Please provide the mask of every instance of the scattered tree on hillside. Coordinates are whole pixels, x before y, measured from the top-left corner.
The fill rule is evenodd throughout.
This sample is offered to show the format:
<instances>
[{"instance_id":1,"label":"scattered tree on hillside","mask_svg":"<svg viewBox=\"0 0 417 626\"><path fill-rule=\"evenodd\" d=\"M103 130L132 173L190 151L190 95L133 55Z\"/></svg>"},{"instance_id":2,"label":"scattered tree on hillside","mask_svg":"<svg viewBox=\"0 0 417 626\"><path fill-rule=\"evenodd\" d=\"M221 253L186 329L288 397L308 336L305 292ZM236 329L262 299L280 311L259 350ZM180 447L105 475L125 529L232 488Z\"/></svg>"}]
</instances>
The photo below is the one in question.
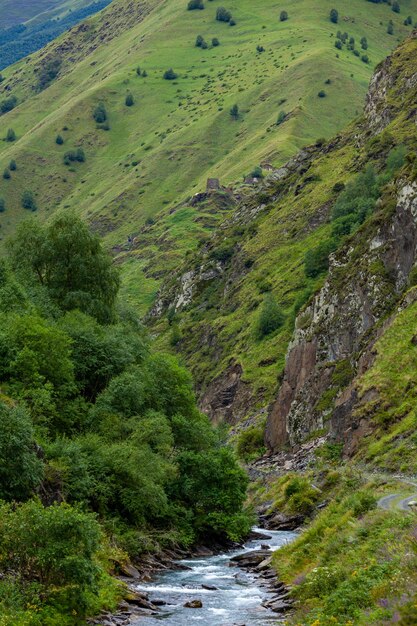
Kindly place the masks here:
<instances>
[{"instance_id":1,"label":"scattered tree on hillside","mask_svg":"<svg viewBox=\"0 0 417 626\"><path fill-rule=\"evenodd\" d=\"M257 52L260 53L264 52L265 50L265 48L261 45L258 44L256 48Z\"/></svg>"},{"instance_id":2,"label":"scattered tree on hillside","mask_svg":"<svg viewBox=\"0 0 417 626\"><path fill-rule=\"evenodd\" d=\"M325 98L327 94L326 93L324 90L320 90L318 93L318 97L321 98Z\"/></svg>"},{"instance_id":3,"label":"scattered tree on hillside","mask_svg":"<svg viewBox=\"0 0 417 626\"><path fill-rule=\"evenodd\" d=\"M56 138L56 144L58 145L62 145L64 144L64 140L62 136L59 133Z\"/></svg>"},{"instance_id":4,"label":"scattered tree on hillside","mask_svg":"<svg viewBox=\"0 0 417 626\"><path fill-rule=\"evenodd\" d=\"M330 21L333 23L337 24L339 19L339 15L337 10L333 8L330 12Z\"/></svg>"},{"instance_id":5,"label":"scattered tree on hillside","mask_svg":"<svg viewBox=\"0 0 417 626\"><path fill-rule=\"evenodd\" d=\"M389 35L393 35L394 33L394 25L392 20L390 20L387 27L387 32Z\"/></svg>"},{"instance_id":6,"label":"scattered tree on hillside","mask_svg":"<svg viewBox=\"0 0 417 626\"><path fill-rule=\"evenodd\" d=\"M16 171L17 169L17 165L15 160L13 159L12 159L9 164L9 169L12 171Z\"/></svg>"},{"instance_id":7,"label":"scattered tree on hillside","mask_svg":"<svg viewBox=\"0 0 417 626\"><path fill-rule=\"evenodd\" d=\"M283 111L283 110L279 112L276 124L279 126L280 125L285 121L287 115L285 111Z\"/></svg>"},{"instance_id":8,"label":"scattered tree on hillside","mask_svg":"<svg viewBox=\"0 0 417 626\"><path fill-rule=\"evenodd\" d=\"M6 139L6 141L10 142L14 142L16 139L16 135L15 131L11 128L9 128L7 132Z\"/></svg>"},{"instance_id":9,"label":"scattered tree on hillside","mask_svg":"<svg viewBox=\"0 0 417 626\"><path fill-rule=\"evenodd\" d=\"M12 177L11 176L10 172L8 168L5 168L3 174L3 179L8 180Z\"/></svg>"},{"instance_id":10,"label":"scattered tree on hillside","mask_svg":"<svg viewBox=\"0 0 417 626\"><path fill-rule=\"evenodd\" d=\"M100 124L104 123L107 119L107 112L105 106L103 102L100 102L96 107L93 112L93 117L98 124Z\"/></svg>"},{"instance_id":11,"label":"scattered tree on hillside","mask_svg":"<svg viewBox=\"0 0 417 626\"><path fill-rule=\"evenodd\" d=\"M400 7L399 2L395 0L392 5L392 11L396 13L400 13Z\"/></svg>"},{"instance_id":12,"label":"scattered tree on hillside","mask_svg":"<svg viewBox=\"0 0 417 626\"><path fill-rule=\"evenodd\" d=\"M365 62L363 63L367 64L369 63L369 59L368 55L364 54L361 57L362 62Z\"/></svg>"},{"instance_id":13,"label":"scattered tree on hillside","mask_svg":"<svg viewBox=\"0 0 417 626\"><path fill-rule=\"evenodd\" d=\"M38 81L38 89L43 90L47 88L51 83L58 75L62 64L62 60L56 56L55 58L51 59L44 64L43 64L39 74Z\"/></svg>"},{"instance_id":14,"label":"scattered tree on hillside","mask_svg":"<svg viewBox=\"0 0 417 626\"><path fill-rule=\"evenodd\" d=\"M218 7L216 13L216 20L219 21L224 22L228 22L232 19L232 15L230 11L229 11L223 7Z\"/></svg>"},{"instance_id":15,"label":"scattered tree on hillside","mask_svg":"<svg viewBox=\"0 0 417 626\"><path fill-rule=\"evenodd\" d=\"M187 10L202 10L204 9L204 5L203 0L189 0L187 7Z\"/></svg>"},{"instance_id":16,"label":"scattered tree on hillside","mask_svg":"<svg viewBox=\"0 0 417 626\"><path fill-rule=\"evenodd\" d=\"M37 209L36 201L35 200L32 192L30 191L24 191L22 195L21 202L22 207L27 210L36 211Z\"/></svg>"},{"instance_id":17,"label":"scattered tree on hillside","mask_svg":"<svg viewBox=\"0 0 417 626\"><path fill-rule=\"evenodd\" d=\"M125 104L128 108L129 107L133 106L134 102L134 100L133 95L129 92L126 96L125 100Z\"/></svg>"},{"instance_id":18,"label":"scattered tree on hillside","mask_svg":"<svg viewBox=\"0 0 417 626\"><path fill-rule=\"evenodd\" d=\"M215 47L219 46L220 44L219 39L215 37L212 40L212 46Z\"/></svg>"},{"instance_id":19,"label":"scattered tree on hillside","mask_svg":"<svg viewBox=\"0 0 417 626\"><path fill-rule=\"evenodd\" d=\"M178 76L174 71L172 68L170 68L164 72L163 78L166 80L174 80L179 77Z\"/></svg>"},{"instance_id":20,"label":"scattered tree on hillside","mask_svg":"<svg viewBox=\"0 0 417 626\"><path fill-rule=\"evenodd\" d=\"M119 288L119 274L110 257L103 249L99 237L91 232L83 221L71 213L64 213L56 216L52 221L42 225L33 220L27 220L18 226L15 236L8 242L13 268L32 272L34 280L46 287L50 296L62 310L78 309L105 323L113 320L116 296ZM32 208L34 202L32 192L25 192L25 208Z\"/></svg>"},{"instance_id":21,"label":"scattered tree on hillside","mask_svg":"<svg viewBox=\"0 0 417 626\"><path fill-rule=\"evenodd\" d=\"M148 75L145 69L144 71L143 69L142 73L142 77L147 77Z\"/></svg>"},{"instance_id":22,"label":"scattered tree on hillside","mask_svg":"<svg viewBox=\"0 0 417 626\"><path fill-rule=\"evenodd\" d=\"M361 47L363 50L367 50L368 48L368 44L367 39L366 37L362 37L360 41Z\"/></svg>"},{"instance_id":23,"label":"scattered tree on hillside","mask_svg":"<svg viewBox=\"0 0 417 626\"><path fill-rule=\"evenodd\" d=\"M281 22L287 21L289 17L287 11L283 10L280 14L280 18L279 18Z\"/></svg>"},{"instance_id":24,"label":"scattered tree on hillside","mask_svg":"<svg viewBox=\"0 0 417 626\"><path fill-rule=\"evenodd\" d=\"M259 340L275 331L283 325L285 318L275 299L271 293L267 293L258 318L256 328L256 333Z\"/></svg>"},{"instance_id":25,"label":"scattered tree on hillside","mask_svg":"<svg viewBox=\"0 0 417 626\"><path fill-rule=\"evenodd\" d=\"M3 115L4 114L12 110L17 104L17 98L14 96L9 96L11 97L7 98L0 103L0 111Z\"/></svg>"},{"instance_id":26,"label":"scattered tree on hillside","mask_svg":"<svg viewBox=\"0 0 417 626\"><path fill-rule=\"evenodd\" d=\"M230 114L233 119L238 119L239 115L239 108L237 104L235 104L231 107L230 111Z\"/></svg>"},{"instance_id":27,"label":"scattered tree on hillside","mask_svg":"<svg viewBox=\"0 0 417 626\"><path fill-rule=\"evenodd\" d=\"M5 200L2 198L0 198L0 213L3 213L4 212L6 208L5 204Z\"/></svg>"},{"instance_id":28,"label":"scattered tree on hillside","mask_svg":"<svg viewBox=\"0 0 417 626\"><path fill-rule=\"evenodd\" d=\"M141 76L141 68L138 66L136 69L136 74L139 76Z\"/></svg>"},{"instance_id":29,"label":"scattered tree on hillside","mask_svg":"<svg viewBox=\"0 0 417 626\"><path fill-rule=\"evenodd\" d=\"M195 45L197 47L202 47L203 42L204 44L204 39L201 35L197 35Z\"/></svg>"},{"instance_id":30,"label":"scattered tree on hillside","mask_svg":"<svg viewBox=\"0 0 417 626\"><path fill-rule=\"evenodd\" d=\"M340 50L342 49L343 45L341 40L340 39L336 39L335 43L335 47Z\"/></svg>"},{"instance_id":31,"label":"scattered tree on hillside","mask_svg":"<svg viewBox=\"0 0 417 626\"><path fill-rule=\"evenodd\" d=\"M230 27L231 26L235 26L236 24L236 22L232 17L229 22Z\"/></svg>"}]
</instances>

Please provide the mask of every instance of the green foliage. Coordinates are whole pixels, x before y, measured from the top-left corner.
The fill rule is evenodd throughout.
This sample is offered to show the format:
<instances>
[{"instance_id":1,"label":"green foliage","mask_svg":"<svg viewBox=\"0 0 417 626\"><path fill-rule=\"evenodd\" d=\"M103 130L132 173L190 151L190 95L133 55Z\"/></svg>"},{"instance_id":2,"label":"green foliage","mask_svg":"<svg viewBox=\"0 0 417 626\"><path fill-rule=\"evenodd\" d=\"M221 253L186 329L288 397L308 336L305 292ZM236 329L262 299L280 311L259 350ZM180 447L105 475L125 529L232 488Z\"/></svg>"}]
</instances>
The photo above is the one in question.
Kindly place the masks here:
<instances>
[{"instance_id":1,"label":"green foliage","mask_svg":"<svg viewBox=\"0 0 417 626\"><path fill-rule=\"evenodd\" d=\"M261 339L279 329L283 325L285 318L275 299L271 293L267 293L264 299L257 322L256 329L256 334L259 339Z\"/></svg>"},{"instance_id":2,"label":"green foliage","mask_svg":"<svg viewBox=\"0 0 417 626\"><path fill-rule=\"evenodd\" d=\"M12 159L9 164L9 167L10 171L16 171L17 169L17 165L15 160L13 159Z\"/></svg>"},{"instance_id":3,"label":"green foliage","mask_svg":"<svg viewBox=\"0 0 417 626\"><path fill-rule=\"evenodd\" d=\"M231 107L230 111L230 115L234 120L238 119L239 115L239 108L237 104L235 104Z\"/></svg>"},{"instance_id":4,"label":"green foliage","mask_svg":"<svg viewBox=\"0 0 417 626\"><path fill-rule=\"evenodd\" d=\"M278 115L277 121L276 123L278 126L282 124L286 120L287 116L286 112L284 111L280 111L280 112Z\"/></svg>"},{"instance_id":5,"label":"green foliage","mask_svg":"<svg viewBox=\"0 0 417 626\"><path fill-rule=\"evenodd\" d=\"M55 141L57 145L62 145L64 144L64 140L62 136L63 135L58 134Z\"/></svg>"},{"instance_id":6,"label":"green foliage","mask_svg":"<svg viewBox=\"0 0 417 626\"><path fill-rule=\"evenodd\" d=\"M389 35L393 35L394 33L394 25L392 20L390 20L387 27L387 32Z\"/></svg>"},{"instance_id":7,"label":"green foliage","mask_svg":"<svg viewBox=\"0 0 417 626\"><path fill-rule=\"evenodd\" d=\"M132 94L130 93L129 92L126 96L125 100L125 104L128 108L129 107L133 106L134 102L134 99Z\"/></svg>"},{"instance_id":8,"label":"green foliage","mask_svg":"<svg viewBox=\"0 0 417 626\"><path fill-rule=\"evenodd\" d=\"M232 16L231 12L223 7L218 7L216 13L216 20L222 22L230 22L232 18Z\"/></svg>"},{"instance_id":9,"label":"green foliage","mask_svg":"<svg viewBox=\"0 0 417 626\"><path fill-rule=\"evenodd\" d=\"M92 516L64 504L44 508L39 501L31 501L18 506L2 505L0 517L0 564L3 571L12 571L23 591L27 585L36 585L38 592L44 603L58 606L62 612L73 612L78 619L84 616L88 607L87 600L87 592L97 590L101 571L94 559L100 548L102 537L99 525Z\"/></svg>"},{"instance_id":10,"label":"green foliage","mask_svg":"<svg viewBox=\"0 0 417 626\"><path fill-rule=\"evenodd\" d=\"M29 413L22 408L10 406L1 401L0 406L0 418L2 426L0 432L0 499L5 500L26 500L39 485L43 474L43 464L37 456L35 448L33 428Z\"/></svg>"},{"instance_id":11,"label":"green foliage","mask_svg":"<svg viewBox=\"0 0 417 626\"><path fill-rule=\"evenodd\" d=\"M187 7L188 10L202 10L204 9L204 5L203 0L189 0Z\"/></svg>"},{"instance_id":12,"label":"green foliage","mask_svg":"<svg viewBox=\"0 0 417 626\"><path fill-rule=\"evenodd\" d=\"M96 107L93 112L93 117L98 124L101 124L107 121L108 117L107 112L105 106L103 102L100 102Z\"/></svg>"},{"instance_id":13,"label":"green foliage","mask_svg":"<svg viewBox=\"0 0 417 626\"><path fill-rule=\"evenodd\" d=\"M279 18L281 22L287 21L289 17L287 11L283 10L280 14L280 18Z\"/></svg>"},{"instance_id":14,"label":"green foliage","mask_svg":"<svg viewBox=\"0 0 417 626\"><path fill-rule=\"evenodd\" d=\"M16 139L16 135L15 131L11 128L10 128L7 130L6 139L7 142L14 142Z\"/></svg>"},{"instance_id":15,"label":"green foliage","mask_svg":"<svg viewBox=\"0 0 417 626\"><path fill-rule=\"evenodd\" d=\"M14 109L17 104L17 98L14 96L9 96L11 97L7 98L0 103L0 114L4 114Z\"/></svg>"},{"instance_id":16,"label":"green foliage","mask_svg":"<svg viewBox=\"0 0 417 626\"><path fill-rule=\"evenodd\" d=\"M327 270L329 266L329 255L338 248L335 239L330 239L322 242L314 248L307 251L304 258L305 275L310 278L315 278Z\"/></svg>"},{"instance_id":17,"label":"green foliage","mask_svg":"<svg viewBox=\"0 0 417 626\"><path fill-rule=\"evenodd\" d=\"M11 176L9 168L5 168L4 172L3 173L3 179L7 180L11 179Z\"/></svg>"},{"instance_id":18,"label":"green foliage","mask_svg":"<svg viewBox=\"0 0 417 626\"><path fill-rule=\"evenodd\" d=\"M264 440L265 424L256 425L246 428L239 433L236 444L236 451L239 458L244 461L248 462L261 456L265 452Z\"/></svg>"},{"instance_id":19,"label":"green foliage","mask_svg":"<svg viewBox=\"0 0 417 626\"><path fill-rule=\"evenodd\" d=\"M1 213L5 212L6 208L5 200L2 198L0 198L0 213Z\"/></svg>"},{"instance_id":20,"label":"green foliage","mask_svg":"<svg viewBox=\"0 0 417 626\"><path fill-rule=\"evenodd\" d=\"M43 64L38 78L38 89L41 91L47 88L55 79L58 75L62 64L62 60L58 57L56 57L49 60Z\"/></svg>"},{"instance_id":21,"label":"green foliage","mask_svg":"<svg viewBox=\"0 0 417 626\"><path fill-rule=\"evenodd\" d=\"M44 226L32 221L23 222L18 228L15 237L8 243L13 265L18 270L29 273L38 284L46 288L53 301L63 310L78 308L102 321L111 321L114 317L114 307L119 285L119 277L108 256L103 250L99 238L91 233L83 222L71 213L58 215Z\"/></svg>"},{"instance_id":22,"label":"green foliage","mask_svg":"<svg viewBox=\"0 0 417 626\"><path fill-rule=\"evenodd\" d=\"M339 19L339 15L337 10L335 9L331 9L330 14L330 21L333 23L337 24Z\"/></svg>"},{"instance_id":23,"label":"green foliage","mask_svg":"<svg viewBox=\"0 0 417 626\"><path fill-rule=\"evenodd\" d=\"M170 68L164 72L163 78L166 80L174 80L178 78L178 76L172 68Z\"/></svg>"},{"instance_id":24,"label":"green foliage","mask_svg":"<svg viewBox=\"0 0 417 626\"><path fill-rule=\"evenodd\" d=\"M216 37L215 36L212 40L212 46L215 47L219 46L220 44L220 42L218 38Z\"/></svg>"},{"instance_id":25,"label":"green foliage","mask_svg":"<svg viewBox=\"0 0 417 626\"><path fill-rule=\"evenodd\" d=\"M22 207L25 209L30 210L33 212L37 210L37 205L33 194L31 191L27 190L27 191L23 192L21 200Z\"/></svg>"}]
</instances>

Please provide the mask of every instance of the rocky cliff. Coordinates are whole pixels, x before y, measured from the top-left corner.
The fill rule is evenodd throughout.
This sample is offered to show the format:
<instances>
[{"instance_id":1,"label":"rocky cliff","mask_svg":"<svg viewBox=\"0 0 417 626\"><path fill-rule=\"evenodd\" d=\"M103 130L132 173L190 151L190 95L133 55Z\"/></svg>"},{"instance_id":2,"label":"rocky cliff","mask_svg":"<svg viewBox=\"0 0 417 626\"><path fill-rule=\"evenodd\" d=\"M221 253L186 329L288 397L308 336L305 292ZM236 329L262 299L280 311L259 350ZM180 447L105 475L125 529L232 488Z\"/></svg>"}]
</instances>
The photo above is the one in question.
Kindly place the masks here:
<instances>
[{"instance_id":1,"label":"rocky cliff","mask_svg":"<svg viewBox=\"0 0 417 626\"><path fill-rule=\"evenodd\" d=\"M408 152L408 161L395 180L386 186L373 215L331 258L328 277L320 290L297 317L295 330L287 352L283 381L269 414L266 436L267 446L276 451L286 444L296 446L318 432L327 432L333 438L344 442L346 452L354 453L360 439L372 426L372 414L364 418L357 405L366 403L367 398L359 397L356 382L373 363L375 340L382 335L395 317L396 307L414 279L414 270L417 258L417 186L415 182L414 152ZM364 117L353 131L357 144L357 157L363 161L365 154L379 162L388 144L404 141L411 151L415 146L416 109L417 81L416 65L417 47L415 38L408 42L378 68L370 86Z\"/></svg>"}]
</instances>

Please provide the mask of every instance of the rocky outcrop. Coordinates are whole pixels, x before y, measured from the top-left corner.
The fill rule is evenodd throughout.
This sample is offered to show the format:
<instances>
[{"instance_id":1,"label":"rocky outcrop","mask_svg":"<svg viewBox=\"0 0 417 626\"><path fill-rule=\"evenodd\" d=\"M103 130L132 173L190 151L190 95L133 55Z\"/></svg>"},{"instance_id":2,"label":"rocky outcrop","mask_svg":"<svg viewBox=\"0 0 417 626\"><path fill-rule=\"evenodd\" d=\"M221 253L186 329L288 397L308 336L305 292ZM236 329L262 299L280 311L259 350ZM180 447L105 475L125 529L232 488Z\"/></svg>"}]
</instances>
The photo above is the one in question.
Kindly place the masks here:
<instances>
[{"instance_id":1,"label":"rocky outcrop","mask_svg":"<svg viewBox=\"0 0 417 626\"><path fill-rule=\"evenodd\" d=\"M277 399L272 406L268 418L266 440L271 450L277 450L285 444L298 445L312 432L327 428L332 436L349 444L353 435L352 416L356 400L355 386L348 386L355 373L365 371L372 361L372 346L381 328L380 322L391 311L406 287L408 278L417 258L417 184L401 181L393 198L386 197L371 222L342 250L332 258L329 275L323 287L311 303L298 317L294 336L288 350L284 378Z\"/></svg>"}]
</instances>

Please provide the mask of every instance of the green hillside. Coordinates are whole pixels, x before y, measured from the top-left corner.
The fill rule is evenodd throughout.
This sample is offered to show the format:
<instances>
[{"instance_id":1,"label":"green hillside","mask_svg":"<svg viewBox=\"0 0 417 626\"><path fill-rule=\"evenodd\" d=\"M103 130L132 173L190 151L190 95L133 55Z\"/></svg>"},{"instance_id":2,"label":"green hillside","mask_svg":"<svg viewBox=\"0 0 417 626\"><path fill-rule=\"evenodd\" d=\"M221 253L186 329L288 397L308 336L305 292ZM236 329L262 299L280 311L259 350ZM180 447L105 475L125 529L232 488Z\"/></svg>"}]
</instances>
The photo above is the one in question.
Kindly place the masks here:
<instances>
[{"instance_id":1,"label":"green hillside","mask_svg":"<svg viewBox=\"0 0 417 626\"><path fill-rule=\"evenodd\" d=\"M400 14L395 14L388 5L356 0L349 3L334 1L289 0L286 4L289 20L279 21L281 6L268 1L255 9L249 1L226 4L236 22L236 26L214 20L219 1L207 2L204 10L187 11L184 1L159 2L148 0L133 7L125 0L118 0L83 27L78 27L30 58L3 72L6 79L0 87L4 98L15 95L18 106L0 118L0 136L6 136L8 128L14 129L18 140L0 144L2 170L14 159L18 169L0 183L0 195L5 201L6 211L0 216L2 237L7 236L28 213L21 205L22 190L32 191L38 208L36 214L42 219L58 209L75 208L99 232L124 264L124 296L145 313L163 277L224 217L216 212L203 221L195 209L172 214L173 207L184 198L204 188L207 177L219 177L224 184L234 184L264 159L280 166L299 148L322 136L330 137L359 112L374 65L382 59L411 29L403 20L417 9L416 0L402 1ZM40 66L58 58L63 62L47 90L39 91ZM92 115L98 102L104 102L108 115L109 130L98 129ZM354 38L359 57L345 46L339 51L334 47L338 29ZM64 165L63 154L80 146L85 150L86 162ZM360 38L367 36L369 64L361 60ZM339 8L339 24L331 24L328 13L333 6ZM176 80L163 80L163 73L171 66L179 76ZM209 43L207 50L194 46L199 33ZM240 112L238 120L231 119L229 110L236 103ZM135 102L130 108L124 104L127 93L131 93ZM394 36L386 33L389 19L394 21ZM276 125L279 112L287 113L286 122ZM147 71L147 77L136 75L137 66ZM58 133L64 138L64 145L54 143ZM211 40L216 36L221 44L212 48ZM327 97L317 97L323 89ZM265 49L257 53L257 45Z\"/></svg>"},{"instance_id":2,"label":"green hillside","mask_svg":"<svg viewBox=\"0 0 417 626\"><path fill-rule=\"evenodd\" d=\"M29 21L44 21L65 15L69 11L76 10L90 3L90 0L0 0L0 28L7 28Z\"/></svg>"}]
</instances>

